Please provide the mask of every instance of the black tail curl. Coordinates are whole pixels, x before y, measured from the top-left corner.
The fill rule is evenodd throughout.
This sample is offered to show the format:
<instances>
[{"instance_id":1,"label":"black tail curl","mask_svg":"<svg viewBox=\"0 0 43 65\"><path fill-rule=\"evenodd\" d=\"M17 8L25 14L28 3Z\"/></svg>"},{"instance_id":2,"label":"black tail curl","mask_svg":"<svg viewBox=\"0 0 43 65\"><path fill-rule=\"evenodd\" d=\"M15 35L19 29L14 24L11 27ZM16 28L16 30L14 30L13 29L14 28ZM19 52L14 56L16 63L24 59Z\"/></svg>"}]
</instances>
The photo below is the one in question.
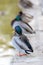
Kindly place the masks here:
<instances>
[{"instance_id":1,"label":"black tail curl","mask_svg":"<svg viewBox=\"0 0 43 65\"><path fill-rule=\"evenodd\" d=\"M27 54L30 54L30 52L33 52L33 48L32 50L25 50L26 55Z\"/></svg>"}]
</instances>

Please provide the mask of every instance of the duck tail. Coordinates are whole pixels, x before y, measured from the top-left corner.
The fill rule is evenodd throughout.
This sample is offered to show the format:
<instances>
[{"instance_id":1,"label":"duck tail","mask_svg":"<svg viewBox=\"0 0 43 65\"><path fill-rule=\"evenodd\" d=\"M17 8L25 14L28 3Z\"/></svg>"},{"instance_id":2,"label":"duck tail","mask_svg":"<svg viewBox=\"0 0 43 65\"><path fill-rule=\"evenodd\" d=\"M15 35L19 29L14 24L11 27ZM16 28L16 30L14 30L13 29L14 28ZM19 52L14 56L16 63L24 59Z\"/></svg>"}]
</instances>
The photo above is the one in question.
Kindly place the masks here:
<instances>
[{"instance_id":1,"label":"duck tail","mask_svg":"<svg viewBox=\"0 0 43 65\"><path fill-rule=\"evenodd\" d=\"M32 50L25 50L25 53L28 54L32 53L34 51Z\"/></svg>"}]
</instances>

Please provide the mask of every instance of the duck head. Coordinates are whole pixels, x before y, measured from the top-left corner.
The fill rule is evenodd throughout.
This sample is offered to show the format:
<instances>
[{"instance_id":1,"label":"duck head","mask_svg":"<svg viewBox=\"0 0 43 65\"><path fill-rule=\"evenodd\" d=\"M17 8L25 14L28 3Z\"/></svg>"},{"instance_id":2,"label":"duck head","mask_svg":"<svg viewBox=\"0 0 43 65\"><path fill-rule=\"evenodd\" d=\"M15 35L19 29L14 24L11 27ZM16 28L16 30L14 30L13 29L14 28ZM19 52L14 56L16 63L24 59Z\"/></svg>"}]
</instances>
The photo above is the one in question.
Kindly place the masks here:
<instances>
[{"instance_id":1,"label":"duck head","mask_svg":"<svg viewBox=\"0 0 43 65\"><path fill-rule=\"evenodd\" d=\"M18 35L22 35L22 29L19 27L21 26L17 26L15 27L15 31Z\"/></svg>"},{"instance_id":2,"label":"duck head","mask_svg":"<svg viewBox=\"0 0 43 65\"><path fill-rule=\"evenodd\" d=\"M16 16L15 20L19 21L23 18L21 17L23 14L21 10L19 13L20 14Z\"/></svg>"},{"instance_id":3,"label":"duck head","mask_svg":"<svg viewBox=\"0 0 43 65\"><path fill-rule=\"evenodd\" d=\"M19 16L16 16L15 20L18 21L22 20L20 19L22 18L18 15Z\"/></svg>"}]
</instances>

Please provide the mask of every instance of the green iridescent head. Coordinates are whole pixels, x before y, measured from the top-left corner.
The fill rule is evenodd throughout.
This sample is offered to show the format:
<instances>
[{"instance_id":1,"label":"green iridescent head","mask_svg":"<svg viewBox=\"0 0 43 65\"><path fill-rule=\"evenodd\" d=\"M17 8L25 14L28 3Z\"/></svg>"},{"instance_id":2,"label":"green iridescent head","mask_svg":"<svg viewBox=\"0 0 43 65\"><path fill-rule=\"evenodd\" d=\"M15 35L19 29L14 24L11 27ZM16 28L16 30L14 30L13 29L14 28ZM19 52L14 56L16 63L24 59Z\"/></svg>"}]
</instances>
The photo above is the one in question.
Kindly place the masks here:
<instances>
[{"instance_id":1,"label":"green iridescent head","mask_svg":"<svg viewBox=\"0 0 43 65\"><path fill-rule=\"evenodd\" d=\"M18 21L22 20L21 19L21 18L18 14L18 17L17 15L15 19Z\"/></svg>"},{"instance_id":2,"label":"green iridescent head","mask_svg":"<svg viewBox=\"0 0 43 65\"><path fill-rule=\"evenodd\" d=\"M17 34L22 35L22 30L20 26L16 26L15 29L16 33L19 33Z\"/></svg>"}]
</instances>

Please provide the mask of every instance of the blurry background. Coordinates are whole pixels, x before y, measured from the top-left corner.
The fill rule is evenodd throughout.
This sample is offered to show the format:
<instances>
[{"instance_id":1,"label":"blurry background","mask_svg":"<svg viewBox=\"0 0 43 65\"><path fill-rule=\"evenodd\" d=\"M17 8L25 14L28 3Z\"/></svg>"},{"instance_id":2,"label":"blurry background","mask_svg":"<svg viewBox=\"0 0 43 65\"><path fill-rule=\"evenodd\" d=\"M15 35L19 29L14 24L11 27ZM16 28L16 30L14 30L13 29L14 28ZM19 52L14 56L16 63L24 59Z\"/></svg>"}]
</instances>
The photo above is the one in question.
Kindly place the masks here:
<instances>
[{"instance_id":1,"label":"blurry background","mask_svg":"<svg viewBox=\"0 0 43 65\"><path fill-rule=\"evenodd\" d=\"M18 0L0 0L0 48L2 48L2 46L3 46L4 49L5 46L4 47L3 45L5 45L6 45L9 40L10 40L12 33L11 23L12 19L14 19L17 14L19 11L18 4L17 6ZM8 47L6 47L6 48L7 48ZM0 50L1 52L1 49Z\"/></svg>"},{"instance_id":2,"label":"blurry background","mask_svg":"<svg viewBox=\"0 0 43 65\"><path fill-rule=\"evenodd\" d=\"M11 58L11 57L13 53L12 48L13 50L13 47L9 45L9 41L11 40L12 35L12 31L11 22L15 17L18 13L19 11L18 4L17 6L18 0L0 0L0 65L9 65Z\"/></svg>"}]
</instances>

